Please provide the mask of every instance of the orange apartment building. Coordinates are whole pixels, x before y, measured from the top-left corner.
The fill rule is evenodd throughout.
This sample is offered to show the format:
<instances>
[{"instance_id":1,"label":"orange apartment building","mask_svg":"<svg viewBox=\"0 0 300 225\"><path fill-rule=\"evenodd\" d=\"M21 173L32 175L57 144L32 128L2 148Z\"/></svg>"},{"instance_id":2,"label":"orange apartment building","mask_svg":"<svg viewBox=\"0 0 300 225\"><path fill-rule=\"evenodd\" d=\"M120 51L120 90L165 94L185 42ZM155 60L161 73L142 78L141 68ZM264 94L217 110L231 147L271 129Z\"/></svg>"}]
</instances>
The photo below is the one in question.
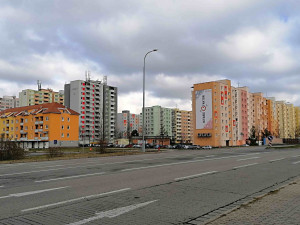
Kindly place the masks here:
<instances>
[{"instance_id":1,"label":"orange apartment building","mask_svg":"<svg viewBox=\"0 0 300 225\"><path fill-rule=\"evenodd\" d=\"M192 94L192 107L193 115L192 113L194 130L193 134L194 144L203 146L210 145L215 147L220 146L231 146L235 145L233 138L233 126L237 125L233 123L232 110L231 85L231 80L222 80L218 81L194 84Z\"/></svg>"},{"instance_id":2,"label":"orange apartment building","mask_svg":"<svg viewBox=\"0 0 300 225\"><path fill-rule=\"evenodd\" d=\"M37 148L60 147L71 147L78 146L79 130L79 114L73 110L67 108L61 104L57 103L48 103L45 104L21 107L4 110L0 114L0 133L8 139L19 142L21 147L26 148Z\"/></svg>"}]
</instances>

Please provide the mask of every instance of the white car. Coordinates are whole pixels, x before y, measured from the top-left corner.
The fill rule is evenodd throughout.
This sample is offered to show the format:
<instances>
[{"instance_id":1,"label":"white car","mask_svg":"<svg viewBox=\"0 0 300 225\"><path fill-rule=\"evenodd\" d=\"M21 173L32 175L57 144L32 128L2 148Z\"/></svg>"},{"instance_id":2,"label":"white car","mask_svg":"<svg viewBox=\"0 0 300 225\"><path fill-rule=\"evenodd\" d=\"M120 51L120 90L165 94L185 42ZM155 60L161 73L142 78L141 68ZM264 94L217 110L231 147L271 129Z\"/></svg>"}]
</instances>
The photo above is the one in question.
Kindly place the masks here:
<instances>
[{"instance_id":1,"label":"white car","mask_svg":"<svg viewBox=\"0 0 300 225\"><path fill-rule=\"evenodd\" d=\"M203 146L202 149L212 149L212 147L210 146Z\"/></svg>"}]
</instances>

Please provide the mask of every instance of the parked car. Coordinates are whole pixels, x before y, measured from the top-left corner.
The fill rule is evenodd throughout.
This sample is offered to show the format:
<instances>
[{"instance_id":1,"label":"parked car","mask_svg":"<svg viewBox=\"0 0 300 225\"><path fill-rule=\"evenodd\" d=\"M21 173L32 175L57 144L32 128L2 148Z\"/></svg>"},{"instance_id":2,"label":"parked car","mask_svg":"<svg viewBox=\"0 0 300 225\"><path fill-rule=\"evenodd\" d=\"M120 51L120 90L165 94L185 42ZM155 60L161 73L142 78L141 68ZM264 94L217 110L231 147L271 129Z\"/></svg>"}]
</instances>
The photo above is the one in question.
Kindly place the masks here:
<instances>
[{"instance_id":1,"label":"parked car","mask_svg":"<svg viewBox=\"0 0 300 225\"><path fill-rule=\"evenodd\" d=\"M212 149L212 147L210 146L203 146L202 149Z\"/></svg>"},{"instance_id":2,"label":"parked car","mask_svg":"<svg viewBox=\"0 0 300 225\"><path fill-rule=\"evenodd\" d=\"M135 148L141 148L141 145L137 144L136 144L131 147Z\"/></svg>"}]
</instances>

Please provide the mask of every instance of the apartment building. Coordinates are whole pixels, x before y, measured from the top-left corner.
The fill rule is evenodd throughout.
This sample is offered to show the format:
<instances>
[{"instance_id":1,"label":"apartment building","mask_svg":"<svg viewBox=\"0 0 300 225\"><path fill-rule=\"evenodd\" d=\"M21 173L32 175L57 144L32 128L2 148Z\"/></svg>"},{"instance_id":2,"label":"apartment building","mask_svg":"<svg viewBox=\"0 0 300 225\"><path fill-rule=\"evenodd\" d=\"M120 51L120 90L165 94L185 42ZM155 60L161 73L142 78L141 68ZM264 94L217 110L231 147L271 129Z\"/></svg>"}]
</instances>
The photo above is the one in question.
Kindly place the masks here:
<instances>
[{"instance_id":1,"label":"apartment building","mask_svg":"<svg viewBox=\"0 0 300 225\"><path fill-rule=\"evenodd\" d=\"M192 98L193 119L194 131L193 136L194 140L194 144L204 146L202 145L221 146L230 146L234 145L233 136L233 127L231 85L231 80L220 80L216 81L196 84L193 85Z\"/></svg>"},{"instance_id":2,"label":"apartment building","mask_svg":"<svg viewBox=\"0 0 300 225\"><path fill-rule=\"evenodd\" d=\"M117 87L108 86L106 76L103 81L92 80L87 76L86 80L74 80L64 86L65 105L68 107L80 113L79 122L80 144L86 144L96 142L103 140L107 142L112 142L115 137L117 118Z\"/></svg>"},{"instance_id":3,"label":"apartment building","mask_svg":"<svg viewBox=\"0 0 300 225\"><path fill-rule=\"evenodd\" d=\"M167 136L171 138L173 134L172 129L172 109L159 106L153 106L151 107L145 107L145 136L162 136L166 137ZM142 113L141 115L141 124L142 122Z\"/></svg>"},{"instance_id":4,"label":"apartment building","mask_svg":"<svg viewBox=\"0 0 300 225\"><path fill-rule=\"evenodd\" d=\"M60 104L64 104L64 93L61 89L59 92L56 92L51 89L43 89L39 88L38 90L29 89L23 90L20 92L19 93L19 104L21 107L24 106L39 105L37 104L51 103L55 102Z\"/></svg>"},{"instance_id":5,"label":"apartment building","mask_svg":"<svg viewBox=\"0 0 300 225\"><path fill-rule=\"evenodd\" d=\"M296 138L300 138L300 107L295 107L295 130L296 128L295 132L295 136Z\"/></svg>"},{"instance_id":6,"label":"apartment building","mask_svg":"<svg viewBox=\"0 0 300 225\"><path fill-rule=\"evenodd\" d=\"M276 107L276 102L274 97L268 97L266 98L267 112L268 128L267 128L274 137L279 137L278 119Z\"/></svg>"},{"instance_id":7,"label":"apartment building","mask_svg":"<svg viewBox=\"0 0 300 225\"><path fill-rule=\"evenodd\" d=\"M12 108L19 107L19 98L16 98L16 96L2 96L4 97L0 98L0 111L2 111L6 109Z\"/></svg>"},{"instance_id":8,"label":"apartment building","mask_svg":"<svg viewBox=\"0 0 300 225\"><path fill-rule=\"evenodd\" d=\"M263 93L259 92L260 93L253 93L254 105L254 126L256 130L256 134L259 140L261 140L263 136L263 131L268 128L267 122L268 122L267 114L267 110L266 101L264 97L263 98Z\"/></svg>"},{"instance_id":9,"label":"apartment building","mask_svg":"<svg viewBox=\"0 0 300 225\"><path fill-rule=\"evenodd\" d=\"M295 113L295 109L293 104L289 103L285 104L287 105L287 137L290 138L295 138L296 126Z\"/></svg>"},{"instance_id":10,"label":"apartment building","mask_svg":"<svg viewBox=\"0 0 300 225\"><path fill-rule=\"evenodd\" d=\"M296 127L295 108L293 105L294 104L287 103L284 101L276 101L276 106L278 122L279 137L282 138L295 138Z\"/></svg>"},{"instance_id":11,"label":"apartment building","mask_svg":"<svg viewBox=\"0 0 300 225\"><path fill-rule=\"evenodd\" d=\"M129 110L123 110L122 113L118 113L117 116L117 129L116 127L117 133L117 137L122 138L128 138L135 129L141 136L141 134L140 115L138 114L131 114Z\"/></svg>"},{"instance_id":12,"label":"apartment building","mask_svg":"<svg viewBox=\"0 0 300 225\"><path fill-rule=\"evenodd\" d=\"M192 126L192 111L188 111L182 110L175 108L172 112L172 119L173 135L173 139L175 143L193 143L193 138L192 140L193 134L192 136L193 131Z\"/></svg>"},{"instance_id":13,"label":"apartment building","mask_svg":"<svg viewBox=\"0 0 300 225\"><path fill-rule=\"evenodd\" d=\"M26 148L37 148L60 147L68 146L69 147L74 147L78 145L79 114L71 109L67 108L59 103L49 103L45 104L29 106L7 109L1 112L0 113L0 133L7 139L19 142L21 147Z\"/></svg>"},{"instance_id":14,"label":"apartment building","mask_svg":"<svg viewBox=\"0 0 300 225\"><path fill-rule=\"evenodd\" d=\"M231 88L232 92L232 111L233 127L232 125L233 133L233 145L241 145L245 144L247 139L249 138L248 117L248 108L247 101L248 91L246 87L238 88L233 87Z\"/></svg>"}]
</instances>

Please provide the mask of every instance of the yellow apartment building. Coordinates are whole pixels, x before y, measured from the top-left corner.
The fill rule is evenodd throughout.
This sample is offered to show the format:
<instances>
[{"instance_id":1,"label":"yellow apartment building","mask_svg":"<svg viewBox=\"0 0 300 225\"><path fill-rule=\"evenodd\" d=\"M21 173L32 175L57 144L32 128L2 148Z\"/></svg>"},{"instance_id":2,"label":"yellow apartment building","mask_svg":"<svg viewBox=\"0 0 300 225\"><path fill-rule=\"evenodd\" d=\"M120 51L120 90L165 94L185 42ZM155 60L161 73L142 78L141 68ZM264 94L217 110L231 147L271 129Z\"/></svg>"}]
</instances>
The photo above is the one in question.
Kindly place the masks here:
<instances>
[{"instance_id":1,"label":"yellow apartment building","mask_svg":"<svg viewBox=\"0 0 300 225\"><path fill-rule=\"evenodd\" d=\"M37 148L60 147L71 147L78 146L79 128L79 113L67 108L61 104L57 103L47 103L47 104L28 106L9 109L0 112L0 133L7 139L19 142L21 147L26 148Z\"/></svg>"}]
</instances>

